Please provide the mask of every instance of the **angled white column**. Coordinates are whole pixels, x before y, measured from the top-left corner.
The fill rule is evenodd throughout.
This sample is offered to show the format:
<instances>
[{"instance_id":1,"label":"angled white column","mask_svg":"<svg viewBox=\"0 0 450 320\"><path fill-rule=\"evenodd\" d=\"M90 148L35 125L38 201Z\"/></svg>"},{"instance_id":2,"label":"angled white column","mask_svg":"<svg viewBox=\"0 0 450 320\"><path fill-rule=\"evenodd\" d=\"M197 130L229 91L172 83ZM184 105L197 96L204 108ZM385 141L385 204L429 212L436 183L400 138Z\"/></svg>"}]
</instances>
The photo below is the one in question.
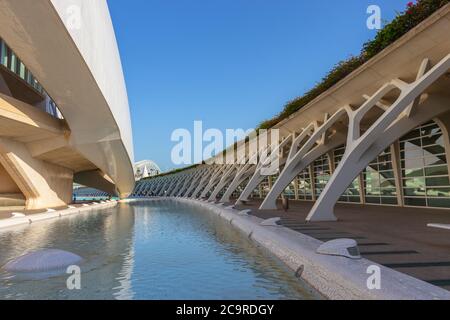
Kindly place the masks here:
<instances>
[{"instance_id":1,"label":"angled white column","mask_svg":"<svg viewBox=\"0 0 450 320\"><path fill-rule=\"evenodd\" d=\"M267 176L262 174L262 169L270 163L279 153L285 146L292 141L294 135L292 134L287 137L283 139L281 143L276 147L271 150L271 146L266 147L263 151L265 153L269 153L268 158L262 161L259 161L255 168L253 175L244 189L240 196L236 202L238 204L247 202L249 197L252 193L258 186ZM279 164L282 165L284 160L282 159Z\"/></svg>"},{"instance_id":2,"label":"angled white column","mask_svg":"<svg viewBox=\"0 0 450 320\"><path fill-rule=\"evenodd\" d=\"M195 170L194 172L190 172L185 174L184 179L178 184L176 188L172 191L171 196L177 196L180 191L182 191L191 180L195 173Z\"/></svg>"},{"instance_id":3,"label":"angled white column","mask_svg":"<svg viewBox=\"0 0 450 320\"><path fill-rule=\"evenodd\" d=\"M203 168L198 169L196 174L192 180L192 181L188 183L185 190L179 191L181 192L177 195L183 197L188 197L194 189L195 189L202 178L204 174L206 174L208 170L206 167L201 167Z\"/></svg>"},{"instance_id":4,"label":"angled white column","mask_svg":"<svg viewBox=\"0 0 450 320\"><path fill-rule=\"evenodd\" d=\"M185 174L177 174L172 177L172 182L170 186L168 188L166 194L166 196L170 197L171 196L173 191L177 188L177 186L183 182Z\"/></svg>"},{"instance_id":5,"label":"angled white column","mask_svg":"<svg viewBox=\"0 0 450 320\"><path fill-rule=\"evenodd\" d=\"M374 158L398 139L419 125L449 110L448 100L438 95L433 93L422 96L425 90L442 76L447 73L450 67L450 55L448 55L429 71L425 73L427 60L423 62L418 74L417 80L410 84L396 79L386 84L364 104L350 115L350 120L346 151L337 169L332 176L307 218L308 221L335 221L334 207L339 198L350 184ZM361 119L384 97L393 90L400 90L400 95L392 105L362 134L360 128Z\"/></svg>"},{"instance_id":6,"label":"angled white column","mask_svg":"<svg viewBox=\"0 0 450 320\"><path fill-rule=\"evenodd\" d=\"M149 196L149 192L152 187L153 183L152 181L149 181L146 185L143 191L145 195L145 196Z\"/></svg>"},{"instance_id":7,"label":"angled white column","mask_svg":"<svg viewBox=\"0 0 450 320\"><path fill-rule=\"evenodd\" d=\"M256 168L256 165L252 164L249 160L243 167L239 169L235 176L233 180L220 200L220 202L224 203L229 202L232 195L241 184L251 175L253 175Z\"/></svg>"},{"instance_id":8,"label":"angled white column","mask_svg":"<svg viewBox=\"0 0 450 320\"><path fill-rule=\"evenodd\" d=\"M276 200L286 188L295 178L299 174L315 160L322 155L345 143L346 135L337 131L333 133L333 137L328 137L328 131L339 121L351 111L350 107L344 107L339 110L319 127L317 124L312 124L305 129L293 142L291 149L284 168L277 180L264 200L260 208L262 210L272 210L277 209ZM307 139L301 147L300 144Z\"/></svg>"},{"instance_id":9,"label":"angled white column","mask_svg":"<svg viewBox=\"0 0 450 320\"><path fill-rule=\"evenodd\" d=\"M165 192L166 191L168 186L171 184L171 179L170 181L169 177L164 177L163 180L162 184L161 182L161 186L156 192L157 196L163 196Z\"/></svg>"},{"instance_id":10,"label":"angled white column","mask_svg":"<svg viewBox=\"0 0 450 320\"><path fill-rule=\"evenodd\" d=\"M210 166L210 167L202 177L199 184L197 186L191 196L191 198L196 199L201 190L207 186L208 182L208 181L216 172L217 171L221 169L220 167L213 165Z\"/></svg>"},{"instance_id":11,"label":"angled white column","mask_svg":"<svg viewBox=\"0 0 450 320\"><path fill-rule=\"evenodd\" d=\"M152 185L147 192L148 195L154 195L156 190L159 186L161 182L161 179L159 178L157 178L153 183Z\"/></svg>"},{"instance_id":12,"label":"angled white column","mask_svg":"<svg viewBox=\"0 0 450 320\"><path fill-rule=\"evenodd\" d=\"M188 175L187 173L185 177L183 180L182 184L173 192L172 196L176 197L187 188L188 184L192 182L193 176L194 178L198 170L192 169Z\"/></svg>"},{"instance_id":13,"label":"angled white column","mask_svg":"<svg viewBox=\"0 0 450 320\"><path fill-rule=\"evenodd\" d=\"M232 180L239 169L240 164L236 164L234 165L233 165L224 173L219 182L214 189L211 194L208 200L211 201L215 201L220 191Z\"/></svg>"},{"instance_id":14,"label":"angled white column","mask_svg":"<svg viewBox=\"0 0 450 320\"><path fill-rule=\"evenodd\" d=\"M210 192L214 186L218 183L223 173L229 168L230 168L230 165L219 165L218 169L212 176L209 182L205 188L202 192L200 196L200 198L205 198L208 192Z\"/></svg>"}]
</instances>

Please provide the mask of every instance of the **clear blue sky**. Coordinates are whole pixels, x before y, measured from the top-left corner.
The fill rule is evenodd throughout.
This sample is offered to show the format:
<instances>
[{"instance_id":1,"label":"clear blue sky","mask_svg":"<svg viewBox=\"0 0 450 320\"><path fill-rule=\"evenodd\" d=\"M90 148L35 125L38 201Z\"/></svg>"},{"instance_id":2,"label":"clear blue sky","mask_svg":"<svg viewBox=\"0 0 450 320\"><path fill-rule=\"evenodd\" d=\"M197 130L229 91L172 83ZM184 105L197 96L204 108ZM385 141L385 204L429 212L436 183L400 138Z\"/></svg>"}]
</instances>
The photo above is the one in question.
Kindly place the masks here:
<instances>
[{"instance_id":1,"label":"clear blue sky","mask_svg":"<svg viewBox=\"0 0 450 320\"><path fill-rule=\"evenodd\" d=\"M383 20L391 20L398 11L403 11L408 1L398 0L347 0L343 1L265 0L129 0L108 0L120 49L127 85L132 117L136 161L147 159L154 160L164 170L174 168L169 155L174 144L170 139L172 131L178 128L192 129L194 120L202 120L206 128L217 128L223 130L230 128L254 128L263 120L270 118L281 111L285 103L311 88L334 64L350 55L359 53L363 43L374 37L376 31L366 28L367 7L372 4L381 6Z\"/></svg>"}]
</instances>

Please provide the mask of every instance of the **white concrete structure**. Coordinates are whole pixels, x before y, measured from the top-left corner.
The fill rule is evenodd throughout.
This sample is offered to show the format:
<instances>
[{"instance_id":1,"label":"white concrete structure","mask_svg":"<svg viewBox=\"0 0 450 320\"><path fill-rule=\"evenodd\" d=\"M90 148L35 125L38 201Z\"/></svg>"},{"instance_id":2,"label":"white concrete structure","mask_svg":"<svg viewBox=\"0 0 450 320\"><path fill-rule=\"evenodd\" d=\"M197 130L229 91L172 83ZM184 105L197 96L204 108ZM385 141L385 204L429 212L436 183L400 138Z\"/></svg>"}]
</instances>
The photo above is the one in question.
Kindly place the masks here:
<instances>
[{"instance_id":1,"label":"white concrete structure","mask_svg":"<svg viewBox=\"0 0 450 320\"><path fill-rule=\"evenodd\" d=\"M15 114L20 110L22 118L1 114L10 127L17 127L19 132L11 134L0 132L0 164L8 174L0 174L3 179L10 181L16 193L23 193L28 209L62 205L70 201L72 193L72 181L125 197L131 193L134 187L132 134L127 94L116 40L106 0L91 1L87 0L0 0L0 36L13 52L12 58L19 58L26 68L27 75L33 75L45 90L47 96L57 107L64 119L56 119L38 111L33 103L20 101L18 93L9 80L9 92L3 88L0 104L2 110L11 110ZM6 71L15 69L7 63L2 70L5 79L10 79Z\"/></svg>"},{"instance_id":2,"label":"white concrete structure","mask_svg":"<svg viewBox=\"0 0 450 320\"><path fill-rule=\"evenodd\" d=\"M137 181L154 176L161 174L162 172L158 165L154 162L150 160L145 160L135 163L134 166L135 180Z\"/></svg>"},{"instance_id":3,"label":"white concrete structure","mask_svg":"<svg viewBox=\"0 0 450 320\"><path fill-rule=\"evenodd\" d=\"M173 196L206 199L210 201L229 202L247 202L254 198L263 199L261 210L277 210L277 200L282 195L296 200L315 201L307 221L335 221L334 207L337 202L424 207L450 210L450 91L450 39L447 34L450 29L450 5L446 5L383 51L304 107L272 128L280 131L280 146L274 150L270 145L259 147L270 151L269 159L257 163L253 161L257 155L246 154L246 163L215 165L201 164L194 168L146 181L145 190L154 190L153 196ZM271 157L279 157L279 172L271 176L264 176L263 171ZM168 192L175 185L176 192Z\"/></svg>"}]
</instances>

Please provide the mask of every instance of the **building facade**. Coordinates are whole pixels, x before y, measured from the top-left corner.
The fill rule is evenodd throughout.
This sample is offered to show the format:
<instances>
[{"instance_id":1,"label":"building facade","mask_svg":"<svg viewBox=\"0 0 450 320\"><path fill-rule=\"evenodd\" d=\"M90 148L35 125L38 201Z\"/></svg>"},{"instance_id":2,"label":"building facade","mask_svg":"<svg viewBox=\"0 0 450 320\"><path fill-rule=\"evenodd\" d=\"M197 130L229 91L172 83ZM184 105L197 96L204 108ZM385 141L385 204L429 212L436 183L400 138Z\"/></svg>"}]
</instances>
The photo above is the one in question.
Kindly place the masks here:
<instances>
[{"instance_id":1,"label":"building facade","mask_svg":"<svg viewBox=\"0 0 450 320\"><path fill-rule=\"evenodd\" d=\"M447 34L450 29L450 6L446 5L394 43L337 84L291 116L271 128L279 130L280 138L278 146L261 146L280 160L279 170L274 176L264 176L262 168L269 164L263 161L255 165L246 145L246 161L233 164L203 164L187 170L145 181L138 187L140 195L157 196L178 196L204 199L226 203L243 203L259 198L261 210L274 210L278 209L277 200L281 197L302 201L314 202L307 221L332 221L337 219L334 213L334 206L340 202L366 205L427 207L442 210L450 210L450 184L449 177L450 135L450 39Z\"/></svg>"},{"instance_id":2,"label":"building facade","mask_svg":"<svg viewBox=\"0 0 450 320\"><path fill-rule=\"evenodd\" d=\"M134 164L135 180L137 181L161 174L162 172L158 165L154 162L150 160L144 160L138 162Z\"/></svg>"},{"instance_id":3,"label":"building facade","mask_svg":"<svg viewBox=\"0 0 450 320\"><path fill-rule=\"evenodd\" d=\"M73 181L122 197L128 196L134 187L132 134L127 94L116 40L106 0L91 1L83 0L0 0L0 202L0 206L22 204L27 210L59 206L72 202Z\"/></svg>"}]
</instances>

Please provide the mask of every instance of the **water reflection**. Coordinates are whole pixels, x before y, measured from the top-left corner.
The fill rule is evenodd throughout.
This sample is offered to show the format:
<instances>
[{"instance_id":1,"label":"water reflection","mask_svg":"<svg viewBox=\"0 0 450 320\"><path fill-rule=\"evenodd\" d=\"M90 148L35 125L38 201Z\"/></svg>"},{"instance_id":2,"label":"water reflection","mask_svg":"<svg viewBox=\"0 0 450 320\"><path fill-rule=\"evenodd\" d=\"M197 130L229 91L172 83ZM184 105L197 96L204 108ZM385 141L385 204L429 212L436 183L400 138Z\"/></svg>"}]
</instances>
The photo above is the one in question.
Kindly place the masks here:
<instances>
[{"instance_id":1,"label":"water reflection","mask_svg":"<svg viewBox=\"0 0 450 320\"><path fill-rule=\"evenodd\" d=\"M10 231L0 233L0 266L21 255L40 249L61 249L80 255L84 260L82 266L82 290L69 291L66 286L67 275L29 281L0 270L0 299L295 299L316 298L280 262L272 258L220 219L208 213L188 205L161 201L157 202L139 202L121 205L117 208L38 224Z\"/></svg>"}]
</instances>

